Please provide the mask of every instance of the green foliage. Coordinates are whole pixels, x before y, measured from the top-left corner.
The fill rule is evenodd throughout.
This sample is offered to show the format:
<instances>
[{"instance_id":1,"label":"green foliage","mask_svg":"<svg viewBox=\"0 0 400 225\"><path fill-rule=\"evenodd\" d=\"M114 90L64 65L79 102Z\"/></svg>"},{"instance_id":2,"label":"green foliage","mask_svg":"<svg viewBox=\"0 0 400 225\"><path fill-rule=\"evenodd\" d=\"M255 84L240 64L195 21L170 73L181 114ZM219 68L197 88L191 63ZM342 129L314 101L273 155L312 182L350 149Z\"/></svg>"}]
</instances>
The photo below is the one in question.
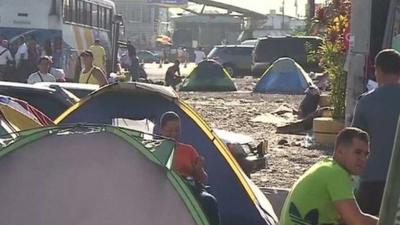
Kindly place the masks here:
<instances>
[{"instance_id":1,"label":"green foliage","mask_svg":"<svg viewBox=\"0 0 400 225\"><path fill-rule=\"evenodd\" d=\"M333 118L338 119L343 119L345 116L346 87L347 73L343 69L346 57L343 53L341 49L340 43L336 42L325 41L319 50L318 53L321 57L320 63L324 71L329 74L331 82L331 98L334 109L333 112Z\"/></svg>"},{"instance_id":2,"label":"green foliage","mask_svg":"<svg viewBox=\"0 0 400 225\"><path fill-rule=\"evenodd\" d=\"M333 118L338 119L344 119L345 115L346 87L347 74L343 69L346 57L346 51L344 43L344 39L345 31L349 25L350 12L351 2L348 0L338 1L340 0L334 0L326 7L317 12L317 16L314 20L314 26L312 27L310 32L318 35L323 35L324 39L323 45L316 52L310 52L309 55L308 60L315 62L319 62L325 73L329 74L331 82L331 97L334 109L333 114Z\"/></svg>"}]
</instances>

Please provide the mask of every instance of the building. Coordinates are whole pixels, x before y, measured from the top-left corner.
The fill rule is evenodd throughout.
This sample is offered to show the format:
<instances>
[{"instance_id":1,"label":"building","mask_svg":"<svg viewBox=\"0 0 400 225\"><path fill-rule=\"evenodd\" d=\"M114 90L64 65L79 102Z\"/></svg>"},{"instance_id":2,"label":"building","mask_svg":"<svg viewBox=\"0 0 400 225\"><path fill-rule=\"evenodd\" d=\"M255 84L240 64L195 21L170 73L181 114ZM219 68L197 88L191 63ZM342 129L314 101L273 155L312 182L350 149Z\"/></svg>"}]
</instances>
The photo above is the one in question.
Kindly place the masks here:
<instances>
[{"instance_id":1,"label":"building","mask_svg":"<svg viewBox=\"0 0 400 225\"><path fill-rule=\"evenodd\" d=\"M257 27L254 31L254 37L273 36L284 36L291 35L296 32L300 31L304 31L306 26L306 20L290 16L279 14L277 14L272 10L270 14L267 14L267 19L261 21Z\"/></svg>"},{"instance_id":2,"label":"building","mask_svg":"<svg viewBox=\"0 0 400 225\"><path fill-rule=\"evenodd\" d=\"M125 39L130 41L139 49L147 49L154 48L156 36L159 34L163 34L167 29L165 24L159 19L165 18L167 13L167 9L157 6L146 3L146 0L114 0L117 8L117 13L123 15L124 27L124 35Z\"/></svg>"},{"instance_id":3,"label":"building","mask_svg":"<svg viewBox=\"0 0 400 225\"><path fill-rule=\"evenodd\" d=\"M237 38L241 31L242 24L242 20L236 17L221 15L197 15L190 14L172 18L171 19L173 30L173 42L175 46L195 47L200 46L209 49L216 45L224 43L227 44L233 44L237 43Z\"/></svg>"}]
</instances>

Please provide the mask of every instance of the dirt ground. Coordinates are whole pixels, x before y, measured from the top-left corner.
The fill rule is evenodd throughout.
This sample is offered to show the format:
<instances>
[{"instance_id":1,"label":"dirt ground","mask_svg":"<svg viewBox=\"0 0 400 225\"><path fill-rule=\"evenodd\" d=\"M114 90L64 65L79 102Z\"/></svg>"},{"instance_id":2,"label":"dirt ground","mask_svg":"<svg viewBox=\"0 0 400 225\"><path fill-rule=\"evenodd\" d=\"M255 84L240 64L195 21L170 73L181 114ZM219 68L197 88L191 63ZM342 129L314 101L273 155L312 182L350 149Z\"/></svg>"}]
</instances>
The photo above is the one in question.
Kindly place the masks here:
<instances>
[{"instance_id":1,"label":"dirt ground","mask_svg":"<svg viewBox=\"0 0 400 225\"><path fill-rule=\"evenodd\" d=\"M257 141L268 140L268 146L267 158L268 162L266 168L252 174L251 179L260 187L271 187L290 188L299 176L314 163L327 155L331 154L330 150L313 145L308 148L305 135L276 134L276 126L295 119L294 115L288 113L281 116L277 116L272 113L278 109L286 108L297 108L304 96L257 94L250 93L258 80L248 77L235 79L234 81L238 88L238 92L225 93L195 92L180 92L179 95L200 113L212 128L217 128L235 132L243 133L251 136Z\"/></svg>"}]
</instances>

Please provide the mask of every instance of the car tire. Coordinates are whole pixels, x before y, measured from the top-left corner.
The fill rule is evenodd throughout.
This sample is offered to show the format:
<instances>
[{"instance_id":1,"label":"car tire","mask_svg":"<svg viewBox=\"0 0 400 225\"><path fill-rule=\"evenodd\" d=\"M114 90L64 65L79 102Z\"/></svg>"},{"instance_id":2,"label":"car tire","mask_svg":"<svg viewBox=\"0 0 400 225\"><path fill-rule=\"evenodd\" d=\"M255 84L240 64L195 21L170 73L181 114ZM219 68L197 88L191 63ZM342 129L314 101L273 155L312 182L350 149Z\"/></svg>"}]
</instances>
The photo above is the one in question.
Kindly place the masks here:
<instances>
[{"instance_id":1,"label":"car tire","mask_svg":"<svg viewBox=\"0 0 400 225\"><path fill-rule=\"evenodd\" d=\"M227 64L229 65L224 65L224 68L228 73L231 77L235 77L236 73L236 71L233 65Z\"/></svg>"}]
</instances>

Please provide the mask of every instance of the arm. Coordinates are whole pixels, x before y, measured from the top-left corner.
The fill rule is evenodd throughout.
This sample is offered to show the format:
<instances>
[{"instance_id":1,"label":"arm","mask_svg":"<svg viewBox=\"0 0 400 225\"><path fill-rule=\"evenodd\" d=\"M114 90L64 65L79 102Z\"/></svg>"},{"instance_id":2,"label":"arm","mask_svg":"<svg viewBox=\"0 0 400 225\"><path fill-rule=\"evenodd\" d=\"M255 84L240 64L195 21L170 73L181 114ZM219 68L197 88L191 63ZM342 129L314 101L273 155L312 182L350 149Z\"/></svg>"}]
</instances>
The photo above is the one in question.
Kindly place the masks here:
<instances>
[{"instance_id":1,"label":"arm","mask_svg":"<svg viewBox=\"0 0 400 225\"><path fill-rule=\"evenodd\" d=\"M6 57L9 61L13 61L14 60L9 50L7 50L6 55L7 53Z\"/></svg>"},{"instance_id":2,"label":"arm","mask_svg":"<svg viewBox=\"0 0 400 225\"><path fill-rule=\"evenodd\" d=\"M199 156L195 159L194 166L194 176L195 180L199 182L199 183L206 184L208 181L208 176L204 169L204 158L198 155Z\"/></svg>"},{"instance_id":3,"label":"arm","mask_svg":"<svg viewBox=\"0 0 400 225\"><path fill-rule=\"evenodd\" d=\"M101 70L95 69L93 72L93 74L98 81L100 86L103 86L109 83L108 82L106 79L104 74Z\"/></svg>"},{"instance_id":4,"label":"arm","mask_svg":"<svg viewBox=\"0 0 400 225\"><path fill-rule=\"evenodd\" d=\"M345 224L350 225L377 225L378 223L378 218L368 214L363 213L359 208L355 200L353 199L349 199L347 200L340 200L335 202L335 207L338 212L341 216L342 219Z\"/></svg>"},{"instance_id":5,"label":"arm","mask_svg":"<svg viewBox=\"0 0 400 225\"><path fill-rule=\"evenodd\" d=\"M106 65L106 53L104 48L102 49L103 51L102 50L103 54L103 58L102 56L103 64L104 65Z\"/></svg>"},{"instance_id":6,"label":"arm","mask_svg":"<svg viewBox=\"0 0 400 225\"><path fill-rule=\"evenodd\" d=\"M356 127L361 129L367 131L367 124L366 120L364 116L365 114L363 108L364 108L363 105L364 105L361 99L358 101L354 110L352 124L353 127Z\"/></svg>"}]
</instances>

